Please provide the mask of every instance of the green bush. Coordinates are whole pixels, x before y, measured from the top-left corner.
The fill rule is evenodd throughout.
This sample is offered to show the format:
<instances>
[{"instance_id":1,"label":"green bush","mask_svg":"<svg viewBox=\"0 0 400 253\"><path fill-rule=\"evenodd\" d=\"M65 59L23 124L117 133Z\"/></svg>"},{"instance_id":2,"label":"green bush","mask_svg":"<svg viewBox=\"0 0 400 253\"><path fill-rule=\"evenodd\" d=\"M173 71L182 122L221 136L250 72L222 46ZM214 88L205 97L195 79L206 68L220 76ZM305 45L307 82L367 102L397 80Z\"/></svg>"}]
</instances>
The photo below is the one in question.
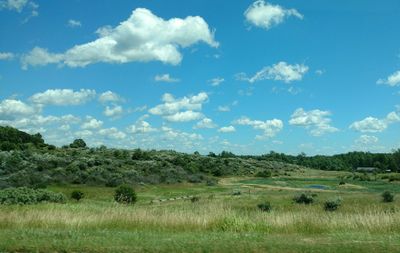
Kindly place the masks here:
<instances>
[{"instance_id":1,"label":"green bush","mask_svg":"<svg viewBox=\"0 0 400 253\"><path fill-rule=\"evenodd\" d=\"M19 204L23 205L32 204L36 204L42 202L65 203L66 199L65 195L61 193L57 193L46 190L40 189L33 189L25 187L21 187L17 188L8 188L0 191L0 204Z\"/></svg>"},{"instance_id":2,"label":"green bush","mask_svg":"<svg viewBox=\"0 0 400 253\"><path fill-rule=\"evenodd\" d=\"M127 185L121 185L116 189L114 197L115 201L120 202L118 203L133 204L137 201L137 196L133 188Z\"/></svg>"},{"instance_id":3,"label":"green bush","mask_svg":"<svg viewBox=\"0 0 400 253\"><path fill-rule=\"evenodd\" d=\"M312 204L314 201L314 199L312 195L304 193L299 194L301 195L297 195L293 197L293 201L296 203L301 204Z\"/></svg>"},{"instance_id":4,"label":"green bush","mask_svg":"<svg viewBox=\"0 0 400 253\"><path fill-rule=\"evenodd\" d=\"M195 196L190 199L192 203L198 202L200 199L200 197Z\"/></svg>"},{"instance_id":5,"label":"green bush","mask_svg":"<svg viewBox=\"0 0 400 253\"><path fill-rule=\"evenodd\" d=\"M270 212L272 210L272 206L271 206L270 202L265 202L261 203L257 205L258 209L264 212Z\"/></svg>"},{"instance_id":6,"label":"green bush","mask_svg":"<svg viewBox=\"0 0 400 253\"><path fill-rule=\"evenodd\" d=\"M255 175L258 177L268 178L272 176L271 170L262 170L264 171L260 171Z\"/></svg>"},{"instance_id":7,"label":"green bush","mask_svg":"<svg viewBox=\"0 0 400 253\"><path fill-rule=\"evenodd\" d=\"M333 211L337 210L340 206L342 201L341 202L341 198L337 198L333 199L325 201L324 206L324 210L327 211Z\"/></svg>"},{"instance_id":8,"label":"green bush","mask_svg":"<svg viewBox=\"0 0 400 253\"><path fill-rule=\"evenodd\" d=\"M392 192L386 191L382 193L383 202L390 203L388 202L393 202L394 200L394 194L390 193Z\"/></svg>"},{"instance_id":9,"label":"green bush","mask_svg":"<svg viewBox=\"0 0 400 253\"><path fill-rule=\"evenodd\" d=\"M85 195L82 191L78 190L74 190L71 194L71 198L78 201L84 198Z\"/></svg>"}]
</instances>

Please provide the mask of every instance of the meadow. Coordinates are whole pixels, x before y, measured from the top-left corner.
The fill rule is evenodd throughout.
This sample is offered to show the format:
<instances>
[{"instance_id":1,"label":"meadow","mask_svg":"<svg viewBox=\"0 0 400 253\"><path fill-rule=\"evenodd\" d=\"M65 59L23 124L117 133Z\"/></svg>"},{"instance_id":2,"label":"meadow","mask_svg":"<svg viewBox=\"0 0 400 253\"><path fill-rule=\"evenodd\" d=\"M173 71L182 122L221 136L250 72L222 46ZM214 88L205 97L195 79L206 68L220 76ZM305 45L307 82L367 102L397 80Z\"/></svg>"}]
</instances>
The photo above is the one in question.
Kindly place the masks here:
<instances>
[{"instance_id":1,"label":"meadow","mask_svg":"<svg viewBox=\"0 0 400 253\"><path fill-rule=\"evenodd\" d=\"M11 252L368 252L400 252L400 202L396 197L393 203L383 203L381 195L383 190L389 190L394 193L400 193L400 183L380 179L379 174L377 181L359 181L348 179L345 184L338 184L350 172L333 172L303 169L267 178L243 177L224 177L215 185L181 183L177 184L143 185L134 186L138 196L138 202L133 205L119 204L113 201L114 188L76 185L52 186L48 189L69 196L73 190L79 189L85 193L85 198L78 202L70 199L64 204L47 203L21 206L16 205L0 206L0 251ZM301 192L308 192L314 196L315 200L311 205L293 203L293 196ZM338 210L331 212L323 210L323 202L334 197L341 197L343 201ZM261 212L256 205L269 201L272 207L271 212ZM183 196L196 196L199 200L193 202Z\"/></svg>"}]
</instances>

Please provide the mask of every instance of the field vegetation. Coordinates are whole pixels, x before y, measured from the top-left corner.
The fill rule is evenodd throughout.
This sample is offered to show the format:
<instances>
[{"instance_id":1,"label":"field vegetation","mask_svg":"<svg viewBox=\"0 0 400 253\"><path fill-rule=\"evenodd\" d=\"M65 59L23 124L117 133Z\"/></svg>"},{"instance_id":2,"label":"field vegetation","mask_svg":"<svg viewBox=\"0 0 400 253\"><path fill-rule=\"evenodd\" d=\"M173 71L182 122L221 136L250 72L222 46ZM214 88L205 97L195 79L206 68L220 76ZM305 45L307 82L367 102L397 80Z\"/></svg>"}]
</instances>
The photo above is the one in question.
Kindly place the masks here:
<instances>
[{"instance_id":1,"label":"field vegetation","mask_svg":"<svg viewBox=\"0 0 400 253\"><path fill-rule=\"evenodd\" d=\"M118 150L106 148L89 148L80 140L62 148L53 147L35 139L37 145L30 141L28 136L18 139L16 130L7 129L14 137L7 142L16 144L11 149L0 151L0 252L400 252L400 182L394 179L400 177L395 166L389 174L385 168L374 173L356 173L351 167L340 170L321 170L310 168L300 162L265 159L261 157L239 156L226 152L216 155L185 154L169 151ZM365 157L381 157L381 155L365 153ZM396 159L397 152L383 155Z\"/></svg>"}]
</instances>

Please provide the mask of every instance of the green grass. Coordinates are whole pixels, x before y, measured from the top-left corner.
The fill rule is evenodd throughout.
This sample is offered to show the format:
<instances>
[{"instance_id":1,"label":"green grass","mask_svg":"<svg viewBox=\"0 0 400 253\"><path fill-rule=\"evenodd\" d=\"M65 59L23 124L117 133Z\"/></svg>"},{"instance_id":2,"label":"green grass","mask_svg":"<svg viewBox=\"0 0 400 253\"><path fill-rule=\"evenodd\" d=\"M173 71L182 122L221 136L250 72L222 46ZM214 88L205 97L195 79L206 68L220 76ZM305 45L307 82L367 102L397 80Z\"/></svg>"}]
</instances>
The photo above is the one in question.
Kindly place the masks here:
<instances>
[{"instance_id":1,"label":"green grass","mask_svg":"<svg viewBox=\"0 0 400 253\"><path fill-rule=\"evenodd\" d=\"M268 179L246 178L225 178L216 186L189 184L165 185L137 185L138 201L133 207L113 203L114 188L82 186L51 186L51 190L64 193L68 195L74 190L81 189L87 197L79 202L70 200L65 204L53 204L47 203L29 206L0 206L0 252L207 252L400 252L400 202L396 195L394 203L382 203L380 194L384 190L399 191L399 184L384 181L368 182L347 182L358 187L342 187L338 185L342 172L319 172L319 177L315 170L301 172L293 172L291 177L280 177ZM292 199L295 194L305 190L309 190L316 194L315 203L307 206L293 203ZM324 200L339 196L344 200L342 206L336 212L324 212L323 207ZM152 199L170 199L188 195L200 196L200 201L192 204L190 200L170 200L159 203L151 204ZM273 210L268 213L259 211L256 205L264 201L270 201ZM330 190L307 189L307 185L328 185ZM238 196L231 195L234 190L239 190L243 193Z\"/></svg>"}]
</instances>

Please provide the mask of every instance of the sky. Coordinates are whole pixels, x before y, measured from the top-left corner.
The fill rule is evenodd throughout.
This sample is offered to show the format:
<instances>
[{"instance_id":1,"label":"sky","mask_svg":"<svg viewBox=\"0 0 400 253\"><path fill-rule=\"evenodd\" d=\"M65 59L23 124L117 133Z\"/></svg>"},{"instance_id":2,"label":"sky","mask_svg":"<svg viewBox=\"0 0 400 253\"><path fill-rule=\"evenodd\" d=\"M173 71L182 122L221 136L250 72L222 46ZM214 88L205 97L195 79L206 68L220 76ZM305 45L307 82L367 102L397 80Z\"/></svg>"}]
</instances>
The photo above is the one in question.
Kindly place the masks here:
<instances>
[{"instance_id":1,"label":"sky","mask_svg":"<svg viewBox=\"0 0 400 253\"><path fill-rule=\"evenodd\" d=\"M9 125L30 133L40 132L47 143L62 146L80 137L91 147L103 145L120 148L171 149L184 152L217 153L226 150L239 154L263 154L272 151L296 154L303 152L309 155L342 153L352 151L389 152L400 147L400 2L396 0L375 1L367 0L332 1L324 0L291 1L287 0L262 1L160 0L100 0L96 1L72 0L41 1L37 0L0 0L0 125Z\"/></svg>"}]
</instances>

